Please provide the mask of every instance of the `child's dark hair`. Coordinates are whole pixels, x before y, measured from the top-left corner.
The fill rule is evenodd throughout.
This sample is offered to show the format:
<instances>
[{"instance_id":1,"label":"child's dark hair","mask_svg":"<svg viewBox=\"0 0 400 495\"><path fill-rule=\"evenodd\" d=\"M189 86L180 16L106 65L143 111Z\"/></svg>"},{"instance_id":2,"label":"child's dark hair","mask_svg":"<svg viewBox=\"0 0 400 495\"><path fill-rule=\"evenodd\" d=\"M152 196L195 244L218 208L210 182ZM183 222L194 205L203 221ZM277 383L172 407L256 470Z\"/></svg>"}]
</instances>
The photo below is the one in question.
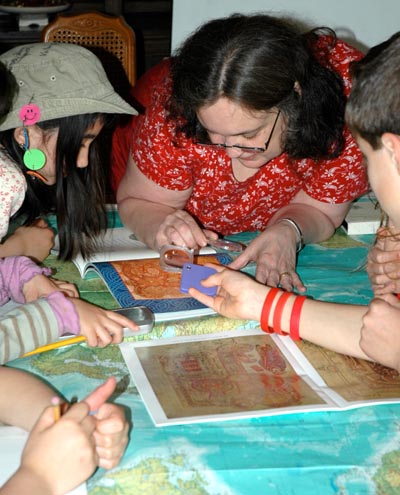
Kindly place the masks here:
<instances>
[{"instance_id":1,"label":"child's dark hair","mask_svg":"<svg viewBox=\"0 0 400 495\"><path fill-rule=\"evenodd\" d=\"M352 90L346 108L346 120L352 132L359 135L369 143L373 149L381 148L381 136L386 132L400 135L400 30L384 42L371 48L363 59L359 62L351 64L351 73L353 80Z\"/></svg>"},{"instance_id":2,"label":"child's dark hair","mask_svg":"<svg viewBox=\"0 0 400 495\"><path fill-rule=\"evenodd\" d=\"M11 109L13 98L16 92L18 87L15 79L11 72L0 62L0 88L1 92L0 103L0 123Z\"/></svg>"},{"instance_id":3,"label":"child's dark hair","mask_svg":"<svg viewBox=\"0 0 400 495\"><path fill-rule=\"evenodd\" d=\"M58 130L56 150L56 172L57 180L55 186L49 186L34 177L27 174L23 161L23 151L13 138L14 130L3 131L0 136L0 142L6 149L9 155L19 166L24 173L28 186L24 202L16 216L24 215L24 222L29 225L40 216L52 213L56 215L60 244L59 259L68 260L80 252L84 257L88 257L95 248L95 239L107 225L107 219L105 209L105 184L106 172L100 163L99 152L100 136L92 142L89 152L89 165L84 168L77 168L77 158L85 132L89 129L99 120L107 126L114 122L114 116L110 114L85 114L56 119L36 124L45 131Z\"/></svg>"}]
</instances>

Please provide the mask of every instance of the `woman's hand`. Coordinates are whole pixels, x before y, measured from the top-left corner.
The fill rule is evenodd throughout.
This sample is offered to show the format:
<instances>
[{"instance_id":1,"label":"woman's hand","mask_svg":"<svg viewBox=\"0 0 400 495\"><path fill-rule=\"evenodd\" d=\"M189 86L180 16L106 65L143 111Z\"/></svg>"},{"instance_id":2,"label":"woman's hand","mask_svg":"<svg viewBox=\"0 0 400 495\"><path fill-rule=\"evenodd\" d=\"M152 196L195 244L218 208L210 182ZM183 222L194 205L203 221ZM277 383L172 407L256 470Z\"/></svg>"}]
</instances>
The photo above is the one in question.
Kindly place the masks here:
<instances>
[{"instance_id":1,"label":"woman's hand","mask_svg":"<svg viewBox=\"0 0 400 495\"><path fill-rule=\"evenodd\" d=\"M261 312L268 289L263 285L259 284L247 275L231 269L212 264L206 265L216 269L218 273L212 275L201 282L206 287L218 286L218 291L215 297L208 296L194 288L189 288L189 294L202 303L212 308L217 312L224 316L231 318L249 319L259 321Z\"/></svg>"},{"instance_id":2,"label":"woman's hand","mask_svg":"<svg viewBox=\"0 0 400 495\"><path fill-rule=\"evenodd\" d=\"M163 222L161 223L156 235L156 244L159 250L164 244L173 244L179 246L195 249L206 246L208 241L208 238L217 239L218 235L211 231L200 228L194 218L187 212L183 210L176 210L166 216Z\"/></svg>"},{"instance_id":3,"label":"woman's hand","mask_svg":"<svg viewBox=\"0 0 400 495\"><path fill-rule=\"evenodd\" d=\"M138 325L124 316L112 311L106 310L84 301L80 299L70 298L77 311L80 323L81 334L85 336L87 343L90 347L98 346L99 347L104 347L110 344L117 344L121 342L123 337L123 328L126 327L133 331L138 330Z\"/></svg>"},{"instance_id":4,"label":"woman's hand","mask_svg":"<svg viewBox=\"0 0 400 495\"><path fill-rule=\"evenodd\" d=\"M375 295L382 295L392 293L400 293L400 237L394 236L388 228L382 226L377 233L377 242L368 254L367 268L367 272Z\"/></svg>"},{"instance_id":5,"label":"woman's hand","mask_svg":"<svg viewBox=\"0 0 400 495\"><path fill-rule=\"evenodd\" d=\"M256 280L271 287L275 287L279 286L288 291L295 289L300 292L305 292L306 289L301 280L296 272L296 234L293 228L285 222L279 222L269 227L252 241L243 253L236 258L228 267L238 270L244 267L252 261L256 263Z\"/></svg>"}]
</instances>

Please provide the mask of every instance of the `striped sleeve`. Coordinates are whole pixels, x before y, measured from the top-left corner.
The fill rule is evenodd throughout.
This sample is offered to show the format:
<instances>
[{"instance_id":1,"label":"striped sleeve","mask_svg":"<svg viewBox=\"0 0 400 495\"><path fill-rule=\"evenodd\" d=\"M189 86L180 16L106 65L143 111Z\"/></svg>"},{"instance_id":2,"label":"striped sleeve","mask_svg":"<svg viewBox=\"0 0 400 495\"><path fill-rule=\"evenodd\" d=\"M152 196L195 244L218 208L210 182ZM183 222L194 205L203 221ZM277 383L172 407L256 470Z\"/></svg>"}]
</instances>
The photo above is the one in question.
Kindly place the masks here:
<instances>
[{"instance_id":1,"label":"striped sleeve","mask_svg":"<svg viewBox=\"0 0 400 495\"><path fill-rule=\"evenodd\" d=\"M2 365L21 356L25 353L33 350L38 347L52 342L58 340L59 336L57 319L49 303L44 299L39 299L33 302L19 306L0 317L0 364Z\"/></svg>"}]
</instances>

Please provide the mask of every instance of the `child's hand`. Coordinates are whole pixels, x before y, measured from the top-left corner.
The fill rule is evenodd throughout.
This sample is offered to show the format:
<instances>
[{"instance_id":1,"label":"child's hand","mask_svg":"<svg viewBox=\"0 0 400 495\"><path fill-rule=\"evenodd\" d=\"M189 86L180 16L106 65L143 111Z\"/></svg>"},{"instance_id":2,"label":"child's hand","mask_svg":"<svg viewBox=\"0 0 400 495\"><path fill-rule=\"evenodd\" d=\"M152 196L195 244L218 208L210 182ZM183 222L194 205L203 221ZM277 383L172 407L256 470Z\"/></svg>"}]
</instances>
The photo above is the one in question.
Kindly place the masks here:
<instances>
[{"instance_id":1,"label":"child's hand","mask_svg":"<svg viewBox=\"0 0 400 495\"><path fill-rule=\"evenodd\" d=\"M5 243L12 242L14 251L13 255L24 255L33 259L38 262L43 261L49 254L54 244L54 232L42 218L34 224L30 226L23 226L16 229L14 233Z\"/></svg>"},{"instance_id":2,"label":"child's hand","mask_svg":"<svg viewBox=\"0 0 400 495\"><path fill-rule=\"evenodd\" d=\"M212 275L201 282L205 287L218 286L217 296L213 297L207 295L194 288L190 288L188 292L193 297L202 303L212 308L219 313L230 318L239 318L257 320L260 318L261 311L268 289L266 286L257 282L247 275L232 269L213 264L206 264L219 272Z\"/></svg>"},{"instance_id":3,"label":"child's hand","mask_svg":"<svg viewBox=\"0 0 400 495\"><path fill-rule=\"evenodd\" d=\"M118 464L124 453L128 442L128 437L129 425L127 421L122 407L117 405L105 402L115 390L116 382L114 377L110 377L107 381L99 387L86 398L85 402L89 404L91 411L96 411L93 417L96 419L96 428L94 435L96 445L96 449L99 459L99 466L105 469L109 469L114 468Z\"/></svg>"},{"instance_id":4,"label":"child's hand","mask_svg":"<svg viewBox=\"0 0 400 495\"><path fill-rule=\"evenodd\" d=\"M123 337L123 328L126 327L134 331L138 330L138 326L133 322L127 318L114 312L103 309L79 299L72 298L71 300L75 307L78 313L80 324L81 334L85 336L88 345L92 347L96 346L100 347L104 347L112 343L116 344L121 342Z\"/></svg>"},{"instance_id":5,"label":"child's hand","mask_svg":"<svg viewBox=\"0 0 400 495\"><path fill-rule=\"evenodd\" d=\"M41 416L31 432L22 455L21 465L15 476L8 482L10 490L4 493L25 493L29 486L29 493L39 493L43 495L68 492L83 482L95 471L99 461L94 442L94 433L96 422L94 418L88 415L89 409L88 405L83 402L73 405L55 424L52 407L47 408Z\"/></svg>"},{"instance_id":6,"label":"child's hand","mask_svg":"<svg viewBox=\"0 0 400 495\"><path fill-rule=\"evenodd\" d=\"M367 271L375 296L400 292L400 244L398 234L392 233L390 229L383 227L378 230L377 237L377 242L368 254Z\"/></svg>"},{"instance_id":7,"label":"child's hand","mask_svg":"<svg viewBox=\"0 0 400 495\"><path fill-rule=\"evenodd\" d=\"M365 314L362 319L362 323L360 345L361 349L373 360L384 365L395 369L400 372L400 346L399 331L400 301L394 294L386 294L378 298L375 298L371 301Z\"/></svg>"},{"instance_id":8,"label":"child's hand","mask_svg":"<svg viewBox=\"0 0 400 495\"><path fill-rule=\"evenodd\" d=\"M41 297L44 297L56 291L60 291L69 297L79 297L78 291L74 285L66 282L53 279L41 274L34 277L24 284L22 291L23 294L27 303L31 302Z\"/></svg>"}]
</instances>

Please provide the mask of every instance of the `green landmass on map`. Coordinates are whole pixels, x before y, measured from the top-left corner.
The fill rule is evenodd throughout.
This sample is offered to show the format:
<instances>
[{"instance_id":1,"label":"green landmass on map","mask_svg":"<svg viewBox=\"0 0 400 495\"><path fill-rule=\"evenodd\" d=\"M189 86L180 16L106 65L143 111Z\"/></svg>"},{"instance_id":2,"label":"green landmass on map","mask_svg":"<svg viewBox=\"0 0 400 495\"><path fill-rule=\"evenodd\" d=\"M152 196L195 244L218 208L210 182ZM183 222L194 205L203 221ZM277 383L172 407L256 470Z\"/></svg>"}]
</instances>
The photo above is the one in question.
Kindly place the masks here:
<instances>
[{"instance_id":1,"label":"green landmass on map","mask_svg":"<svg viewBox=\"0 0 400 495\"><path fill-rule=\"evenodd\" d=\"M385 454L382 458L382 466L377 471L373 478L377 488L376 495L398 495L400 492L400 450L396 450Z\"/></svg>"},{"instance_id":2,"label":"green landmass on map","mask_svg":"<svg viewBox=\"0 0 400 495\"><path fill-rule=\"evenodd\" d=\"M191 466L186 465L186 457L182 455L175 455L166 459L151 457L142 460L135 465L128 469L117 469L102 477L101 485L94 486L91 490L90 481L88 484L88 495L126 495L130 494L151 495L159 494L172 495L180 495L184 494L197 495L210 495L212 492L206 480L202 478L199 472ZM220 493L217 495L224 495Z\"/></svg>"}]
</instances>

